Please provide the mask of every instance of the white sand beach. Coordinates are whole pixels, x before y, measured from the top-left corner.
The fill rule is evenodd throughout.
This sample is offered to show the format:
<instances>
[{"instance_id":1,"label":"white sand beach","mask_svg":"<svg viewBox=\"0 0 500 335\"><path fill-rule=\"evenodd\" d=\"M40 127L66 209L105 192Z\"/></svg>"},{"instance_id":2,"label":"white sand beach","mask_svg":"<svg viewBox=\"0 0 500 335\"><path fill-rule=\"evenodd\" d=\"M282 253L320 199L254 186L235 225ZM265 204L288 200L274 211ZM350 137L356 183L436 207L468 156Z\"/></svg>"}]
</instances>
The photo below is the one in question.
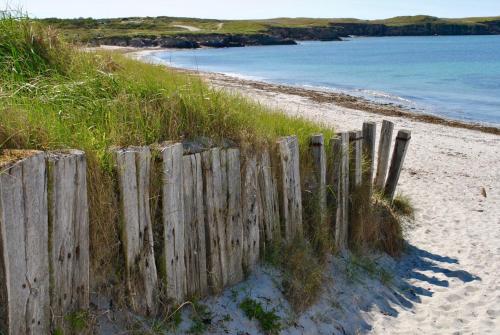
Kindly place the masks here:
<instances>
[{"instance_id":1,"label":"white sand beach","mask_svg":"<svg viewBox=\"0 0 500 335\"><path fill-rule=\"evenodd\" d=\"M391 117L341 107L332 103L316 102L306 97L278 92L269 89L259 90L242 80L236 82L220 75L207 75L213 86L239 92L269 106L278 108L290 115L298 115L332 126L341 131L361 128L363 121L376 121L380 132L381 121L386 118L395 123L395 129L410 129L413 135L400 181L399 190L411 198L417 210L415 224L407 231L408 253L395 262L385 256L378 260L381 266L392 269L394 277L391 285L386 286L363 274L354 283L339 270L345 265L341 259L333 259L331 279L326 281L325 290L320 300L284 332L292 334L351 334L371 332L375 334L499 334L500 327L500 136L467 129L453 128L445 125L420 122L401 117ZM271 306L283 305L283 310L289 308L272 283L264 271L242 285L247 293L273 302ZM213 301L222 314L237 308L227 296ZM250 325L243 316L232 329L250 333L258 332L253 321Z\"/></svg>"}]
</instances>

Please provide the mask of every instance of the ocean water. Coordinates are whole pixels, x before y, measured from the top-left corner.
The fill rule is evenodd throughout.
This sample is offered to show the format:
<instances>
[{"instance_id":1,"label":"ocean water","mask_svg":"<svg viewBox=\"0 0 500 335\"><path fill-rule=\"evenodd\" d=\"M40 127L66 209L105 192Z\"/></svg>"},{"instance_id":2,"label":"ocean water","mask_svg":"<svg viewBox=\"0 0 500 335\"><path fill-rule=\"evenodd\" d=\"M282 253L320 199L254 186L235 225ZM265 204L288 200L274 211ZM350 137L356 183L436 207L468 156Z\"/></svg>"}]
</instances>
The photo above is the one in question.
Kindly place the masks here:
<instances>
[{"instance_id":1,"label":"ocean water","mask_svg":"<svg viewBox=\"0 0 500 335\"><path fill-rule=\"evenodd\" d=\"M204 49L184 51L158 52L151 56L173 66L198 70L217 72L270 82L297 86L314 87L362 96L378 102L400 105L422 112L465 121L500 125L500 36L431 36L427 37L385 37L353 38L340 42L303 42L295 46L267 46L219 49Z\"/></svg>"}]
</instances>

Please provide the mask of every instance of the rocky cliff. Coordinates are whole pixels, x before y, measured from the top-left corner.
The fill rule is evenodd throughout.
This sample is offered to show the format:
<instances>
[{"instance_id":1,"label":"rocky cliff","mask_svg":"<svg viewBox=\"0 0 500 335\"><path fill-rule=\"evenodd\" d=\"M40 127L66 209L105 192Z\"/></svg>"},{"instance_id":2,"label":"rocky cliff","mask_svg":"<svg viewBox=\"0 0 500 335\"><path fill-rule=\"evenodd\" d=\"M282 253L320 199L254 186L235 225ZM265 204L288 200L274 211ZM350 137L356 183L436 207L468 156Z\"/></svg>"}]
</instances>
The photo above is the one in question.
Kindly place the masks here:
<instances>
[{"instance_id":1,"label":"rocky cliff","mask_svg":"<svg viewBox=\"0 0 500 335\"><path fill-rule=\"evenodd\" d=\"M228 47L237 47L261 45L292 45L299 41L315 40L322 41L334 41L339 40L343 37L353 36L420 36L443 35L485 35L500 34L500 20L495 21L488 21L477 24L430 22L400 25L392 25L369 23L331 23L327 26L307 27L270 27L262 33L242 34L183 34L163 36L117 36L93 39L90 44L99 45L109 45L141 47L188 48L211 47L217 48Z\"/></svg>"}]
</instances>

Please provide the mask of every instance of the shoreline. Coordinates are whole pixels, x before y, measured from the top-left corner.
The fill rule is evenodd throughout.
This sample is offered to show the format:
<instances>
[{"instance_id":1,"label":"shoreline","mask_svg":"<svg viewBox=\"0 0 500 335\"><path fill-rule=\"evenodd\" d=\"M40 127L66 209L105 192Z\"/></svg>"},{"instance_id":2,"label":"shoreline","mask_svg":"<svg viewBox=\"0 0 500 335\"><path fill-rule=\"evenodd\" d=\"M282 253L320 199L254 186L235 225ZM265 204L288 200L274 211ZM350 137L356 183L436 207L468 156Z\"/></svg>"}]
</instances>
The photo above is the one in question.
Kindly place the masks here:
<instances>
[{"instance_id":1,"label":"shoreline","mask_svg":"<svg viewBox=\"0 0 500 335\"><path fill-rule=\"evenodd\" d=\"M432 114L425 111L417 112L404 107L392 104L385 104L372 101L366 98L356 96L341 92L334 92L323 89L311 87L302 87L290 85L270 83L265 81L249 79L217 72L213 72L194 70L173 66L164 62L150 58L150 54L163 51L167 52L182 52L178 49L152 48L145 49L124 47L124 49L131 49L125 52L135 59L162 65L174 70L199 76L206 80L216 87L230 89L237 87L241 89L249 88L257 91L278 93L299 96L318 103L330 103L345 108L352 109L385 116L407 118L414 121L432 124L440 124L455 128L469 129L491 134L500 135L500 127L492 125L451 119Z\"/></svg>"}]
</instances>

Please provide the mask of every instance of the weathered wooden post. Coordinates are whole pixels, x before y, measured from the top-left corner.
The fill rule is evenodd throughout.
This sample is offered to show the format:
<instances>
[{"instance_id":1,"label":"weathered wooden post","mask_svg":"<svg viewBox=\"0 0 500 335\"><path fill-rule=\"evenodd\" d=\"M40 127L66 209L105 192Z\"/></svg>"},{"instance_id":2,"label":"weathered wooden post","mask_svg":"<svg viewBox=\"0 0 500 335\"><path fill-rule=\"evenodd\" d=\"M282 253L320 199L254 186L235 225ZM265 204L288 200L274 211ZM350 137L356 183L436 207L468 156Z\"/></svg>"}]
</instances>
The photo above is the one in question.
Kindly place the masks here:
<instances>
[{"instance_id":1,"label":"weathered wooden post","mask_svg":"<svg viewBox=\"0 0 500 335\"><path fill-rule=\"evenodd\" d=\"M373 176L374 170L375 149L376 137L376 122L364 122L362 130L363 134L363 151L368 164L368 168L365 172L363 178L364 182L369 184L370 196L371 198Z\"/></svg>"},{"instance_id":2,"label":"weathered wooden post","mask_svg":"<svg viewBox=\"0 0 500 335\"><path fill-rule=\"evenodd\" d=\"M162 279L165 284L167 297L177 303L183 303L187 293L185 254L185 231L183 173L183 146L179 143L174 144L167 144L159 147L162 165L162 199L163 249L161 262L163 267Z\"/></svg>"},{"instance_id":3,"label":"weathered wooden post","mask_svg":"<svg viewBox=\"0 0 500 335\"><path fill-rule=\"evenodd\" d=\"M269 244L276 239L280 239L280 229L279 206L277 187L277 183L273 173L269 152L266 150L261 154L258 169L258 176L261 205L262 218L261 227L263 237L260 242L261 246Z\"/></svg>"},{"instance_id":4,"label":"weathered wooden post","mask_svg":"<svg viewBox=\"0 0 500 335\"><path fill-rule=\"evenodd\" d=\"M335 244L338 251L341 251L347 248L348 244L348 229L349 207L349 133L340 133L341 151L340 174L338 196L338 206L336 215L335 236Z\"/></svg>"},{"instance_id":5,"label":"weathered wooden post","mask_svg":"<svg viewBox=\"0 0 500 335\"><path fill-rule=\"evenodd\" d=\"M205 224L207 255L208 285L212 293L220 293L228 281L227 276L228 272L227 268L226 241L225 223L226 219L225 213L226 209L226 194L223 190L222 182L221 153L219 148L215 148L202 153L203 182L204 188Z\"/></svg>"},{"instance_id":6,"label":"weathered wooden post","mask_svg":"<svg viewBox=\"0 0 500 335\"><path fill-rule=\"evenodd\" d=\"M394 198L395 192L398 182L403 165L404 161L411 137L411 132L407 130L400 130L397 135L390 168L385 187L384 194L391 202Z\"/></svg>"},{"instance_id":7,"label":"weathered wooden post","mask_svg":"<svg viewBox=\"0 0 500 335\"><path fill-rule=\"evenodd\" d=\"M330 144L332 151L333 162L332 165L332 172L330 178L329 202L329 206L331 206L333 215L332 216L332 231L335 236L335 227L337 223L337 210L338 212L341 197L340 196L341 167L342 159L342 144L341 137L338 133L337 136L330 140Z\"/></svg>"},{"instance_id":8,"label":"weathered wooden post","mask_svg":"<svg viewBox=\"0 0 500 335\"><path fill-rule=\"evenodd\" d=\"M388 167L392 136L394 125L391 121L384 120L382 126L379 143L378 154L378 159L376 175L375 180L375 185L379 190L383 190L387 173L387 169Z\"/></svg>"},{"instance_id":9,"label":"weathered wooden post","mask_svg":"<svg viewBox=\"0 0 500 335\"><path fill-rule=\"evenodd\" d=\"M190 297L202 297L208 294L206 242L203 195L203 186L201 160L201 154L194 154L183 157L184 213L184 219L185 225L184 229L185 243L185 260L187 281L187 295Z\"/></svg>"},{"instance_id":10,"label":"weathered wooden post","mask_svg":"<svg viewBox=\"0 0 500 335\"><path fill-rule=\"evenodd\" d=\"M153 248L153 236L149 200L150 166L151 156L149 147L130 147L114 151L120 192L121 235L125 256L126 278L131 307L137 313L148 316L156 314L158 306L158 286L157 273Z\"/></svg>"},{"instance_id":11,"label":"weathered wooden post","mask_svg":"<svg viewBox=\"0 0 500 335\"><path fill-rule=\"evenodd\" d=\"M66 316L89 308L89 227L86 174L86 160L84 152L73 150L68 151L52 152L47 155L48 175L48 187L49 227L50 243L49 247L51 288L50 293L53 328L65 332L71 332L71 325L67 325Z\"/></svg>"},{"instance_id":12,"label":"weathered wooden post","mask_svg":"<svg viewBox=\"0 0 500 335\"><path fill-rule=\"evenodd\" d=\"M280 217L282 221L283 235L284 239L289 242L298 234L303 235L302 218L302 198L301 193L300 170L298 140L296 136L289 136L281 139L277 142L280 161L280 193L281 197L280 204Z\"/></svg>"},{"instance_id":13,"label":"weathered wooden post","mask_svg":"<svg viewBox=\"0 0 500 335\"><path fill-rule=\"evenodd\" d=\"M48 220L46 166L44 153L37 151L4 150L0 161L0 333L11 335L40 334L50 334L49 265L48 244Z\"/></svg>"},{"instance_id":14,"label":"weathered wooden post","mask_svg":"<svg viewBox=\"0 0 500 335\"><path fill-rule=\"evenodd\" d=\"M316 193L315 199L318 203L318 208L320 216L320 222L324 223L327 217L327 204L326 181L326 155L324 145L324 138L322 134L318 134L312 136L310 140L310 148L312 153L315 184L315 188L314 192Z\"/></svg>"},{"instance_id":15,"label":"weathered wooden post","mask_svg":"<svg viewBox=\"0 0 500 335\"><path fill-rule=\"evenodd\" d=\"M351 144L352 150L351 162L353 171L354 182L352 184L353 189L361 185L362 179L362 145L363 135L362 131L350 131L349 134L349 139Z\"/></svg>"},{"instance_id":16,"label":"weathered wooden post","mask_svg":"<svg viewBox=\"0 0 500 335\"><path fill-rule=\"evenodd\" d=\"M221 165L223 169L223 190L227 191L227 198L226 202L227 206L226 217L226 252L228 268L228 284L231 285L238 283L244 279L243 268L243 233L242 210L241 172L240 161L240 153L239 149L228 149L222 151L221 161Z\"/></svg>"},{"instance_id":17,"label":"weathered wooden post","mask_svg":"<svg viewBox=\"0 0 500 335\"><path fill-rule=\"evenodd\" d=\"M243 260L244 270L248 273L254 269L258 262L260 254L260 232L259 230L261 218L260 213L261 204L260 195L258 187L258 179L257 160L255 156L251 156L246 159L244 166L243 193Z\"/></svg>"}]
</instances>

